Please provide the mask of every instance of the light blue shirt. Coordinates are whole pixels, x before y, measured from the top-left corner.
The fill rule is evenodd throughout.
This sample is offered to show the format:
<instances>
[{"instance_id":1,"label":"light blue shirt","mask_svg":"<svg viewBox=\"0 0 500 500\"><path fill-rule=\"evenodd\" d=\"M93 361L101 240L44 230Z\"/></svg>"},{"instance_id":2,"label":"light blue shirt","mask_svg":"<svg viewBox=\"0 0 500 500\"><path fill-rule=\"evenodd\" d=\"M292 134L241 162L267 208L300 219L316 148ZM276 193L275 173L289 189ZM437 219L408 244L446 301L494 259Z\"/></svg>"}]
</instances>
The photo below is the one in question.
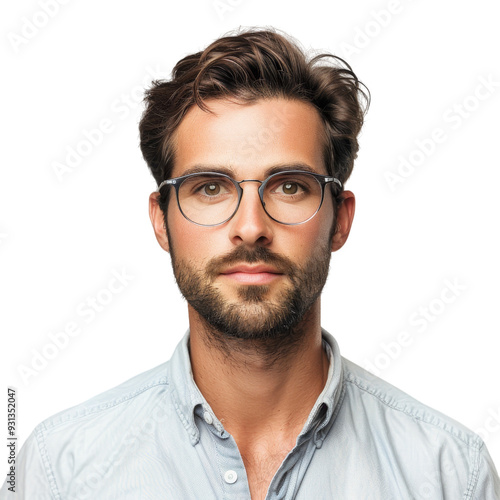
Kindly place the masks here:
<instances>
[{"instance_id":1,"label":"light blue shirt","mask_svg":"<svg viewBox=\"0 0 500 500\"><path fill-rule=\"evenodd\" d=\"M0 493L0 499L55 500L249 500L250 494L244 464L235 442L212 411L193 380L188 348L188 332L176 349L171 360L77 406L59 413L38 425L20 450L17 466L16 494L9 493L6 482ZM330 360L328 380L293 448L280 466L271 482L266 499L328 500L411 500L430 499L463 500L500 500L500 480L486 448L481 439L462 425L416 401L401 391L340 356L337 342L323 330L324 345Z\"/></svg>"}]
</instances>

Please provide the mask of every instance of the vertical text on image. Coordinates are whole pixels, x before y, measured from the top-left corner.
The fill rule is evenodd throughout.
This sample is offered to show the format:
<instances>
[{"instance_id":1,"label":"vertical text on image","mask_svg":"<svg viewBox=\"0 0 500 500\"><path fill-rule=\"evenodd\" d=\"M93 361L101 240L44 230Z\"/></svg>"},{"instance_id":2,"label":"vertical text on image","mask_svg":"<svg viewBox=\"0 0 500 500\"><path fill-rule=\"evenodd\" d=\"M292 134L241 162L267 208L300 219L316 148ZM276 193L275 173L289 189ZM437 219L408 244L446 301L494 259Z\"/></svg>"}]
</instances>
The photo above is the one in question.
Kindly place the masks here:
<instances>
[{"instance_id":1,"label":"vertical text on image","mask_svg":"<svg viewBox=\"0 0 500 500\"><path fill-rule=\"evenodd\" d=\"M16 490L16 447L17 443L16 426L17 421L16 394L16 389L12 387L7 387L7 442L8 456L7 461L8 465L7 478L8 491L15 492Z\"/></svg>"}]
</instances>

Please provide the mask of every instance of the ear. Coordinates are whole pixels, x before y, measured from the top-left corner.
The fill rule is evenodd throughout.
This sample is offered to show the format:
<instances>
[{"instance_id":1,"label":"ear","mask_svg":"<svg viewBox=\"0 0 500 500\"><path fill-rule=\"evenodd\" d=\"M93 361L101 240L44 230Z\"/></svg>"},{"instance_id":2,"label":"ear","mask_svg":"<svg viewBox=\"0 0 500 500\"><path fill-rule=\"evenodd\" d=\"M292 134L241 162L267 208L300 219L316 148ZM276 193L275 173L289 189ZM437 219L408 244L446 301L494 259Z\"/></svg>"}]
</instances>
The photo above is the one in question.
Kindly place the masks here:
<instances>
[{"instance_id":1,"label":"ear","mask_svg":"<svg viewBox=\"0 0 500 500\"><path fill-rule=\"evenodd\" d=\"M337 230L332 239L331 248L332 252L339 250L345 243L349 235L355 211L355 195L350 191L344 191L342 194L344 199L337 209Z\"/></svg>"},{"instance_id":2,"label":"ear","mask_svg":"<svg viewBox=\"0 0 500 500\"><path fill-rule=\"evenodd\" d=\"M161 209L158 202L159 192L153 192L149 198L149 214L151 222L152 223L156 238L161 247L166 251L169 252L169 244L165 224L163 211Z\"/></svg>"}]
</instances>

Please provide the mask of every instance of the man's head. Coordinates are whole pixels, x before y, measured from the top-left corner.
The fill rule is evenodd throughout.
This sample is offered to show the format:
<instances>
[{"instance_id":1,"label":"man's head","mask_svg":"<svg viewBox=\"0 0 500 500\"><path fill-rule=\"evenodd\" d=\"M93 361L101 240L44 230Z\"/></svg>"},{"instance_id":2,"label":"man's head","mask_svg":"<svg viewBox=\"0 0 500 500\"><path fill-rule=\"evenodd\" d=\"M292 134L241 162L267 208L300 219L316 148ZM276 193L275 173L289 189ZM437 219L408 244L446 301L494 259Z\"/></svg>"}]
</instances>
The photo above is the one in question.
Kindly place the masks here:
<instances>
[{"instance_id":1,"label":"man's head","mask_svg":"<svg viewBox=\"0 0 500 500\"><path fill-rule=\"evenodd\" d=\"M348 191L339 196L330 173L343 182L349 176L358 147L356 137L363 119L358 81L350 70L330 66L314 67L293 44L272 31L245 33L217 41L204 52L187 57L177 64L172 82L155 83L147 96L147 107L141 125L141 144L144 155L158 183L173 178L179 188L177 201L173 186L165 186L150 198L150 211L157 238L164 249L170 251L176 279L190 306L190 323L195 316L211 328L223 339L266 341L276 353L285 344L289 347L300 338L296 327L308 317L319 317L319 297L327 276L331 251L340 248L347 238L354 212L354 196ZM310 184L288 174L286 182L267 182L262 200L257 189L274 172L290 170L310 171L315 175ZM230 203L237 183L241 181L242 196L236 212L227 220L220 216L226 203ZM195 180L186 186L185 175L201 171L229 175L236 183L224 178ZM320 192L322 203L314 215L303 200L317 197ZM282 221L303 222L297 225L281 224L273 216ZM312 217L301 218L300 206ZM272 205L275 199L282 205L278 212Z\"/></svg>"}]
</instances>

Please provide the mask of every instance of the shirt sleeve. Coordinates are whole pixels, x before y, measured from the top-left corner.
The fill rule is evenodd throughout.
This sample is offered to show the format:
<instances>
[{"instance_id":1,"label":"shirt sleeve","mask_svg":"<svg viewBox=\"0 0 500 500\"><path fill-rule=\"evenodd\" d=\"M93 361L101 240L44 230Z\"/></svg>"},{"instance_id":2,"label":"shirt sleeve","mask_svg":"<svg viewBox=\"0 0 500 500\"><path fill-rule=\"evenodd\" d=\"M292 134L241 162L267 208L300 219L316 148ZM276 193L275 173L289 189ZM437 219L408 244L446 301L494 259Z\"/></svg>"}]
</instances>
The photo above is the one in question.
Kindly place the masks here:
<instances>
[{"instance_id":1,"label":"shirt sleeve","mask_svg":"<svg viewBox=\"0 0 500 500\"><path fill-rule=\"evenodd\" d=\"M466 497L476 500L500 500L500 480L494 464L484 443L480 450L479 457L479 464L476 484L472 491L471 497Z\"/></svg>"},{"instance_id":2,"label":"shirt sleeve","mask_svg":"<svg viewBox=\"0 0 500 500\"><path fill-rule=\"evenodd\" d=\"M0 491L0 500L59 500L59 496L54 494L49 482L43 462L41 453L36 438L35 431L28 438L20 450L16 461L15 480L15 491L9 490L11 487L7 479L4 483Z\"/></svg>"}]
</instances>

